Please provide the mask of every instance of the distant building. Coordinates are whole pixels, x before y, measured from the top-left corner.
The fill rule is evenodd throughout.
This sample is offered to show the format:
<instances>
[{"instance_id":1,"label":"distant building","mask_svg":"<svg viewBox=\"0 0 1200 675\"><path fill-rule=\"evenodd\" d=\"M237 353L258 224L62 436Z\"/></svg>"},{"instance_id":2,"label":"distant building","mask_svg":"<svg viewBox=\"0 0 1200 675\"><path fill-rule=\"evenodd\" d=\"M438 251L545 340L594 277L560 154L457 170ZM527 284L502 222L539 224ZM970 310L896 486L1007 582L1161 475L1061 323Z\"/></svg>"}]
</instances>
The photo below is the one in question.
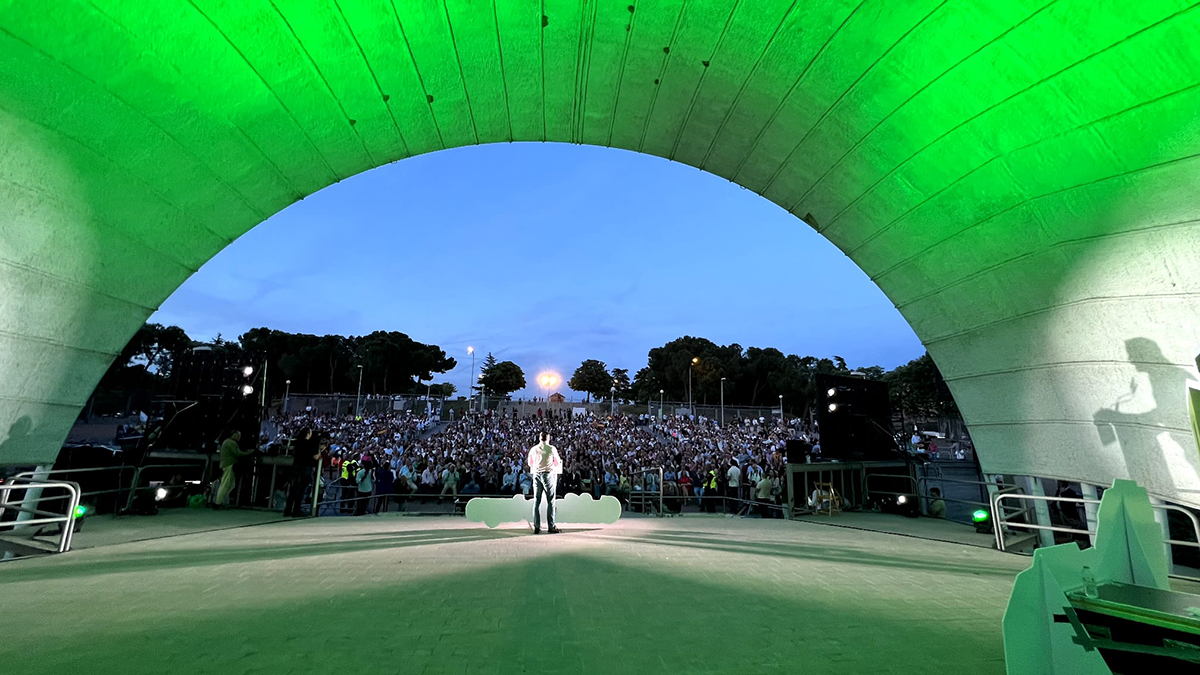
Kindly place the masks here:
<instances>
[{"instance_id":1,"label":"distant building","mask_svg":"<svg viewBox=\"0 0 1200 675\"><path fill-rule=\"evenodd\" d=\"M552 403L562 403L566 400L564 396L560 393L556 392L549 397L549 401Z\"/></svg>"}]
</instances>

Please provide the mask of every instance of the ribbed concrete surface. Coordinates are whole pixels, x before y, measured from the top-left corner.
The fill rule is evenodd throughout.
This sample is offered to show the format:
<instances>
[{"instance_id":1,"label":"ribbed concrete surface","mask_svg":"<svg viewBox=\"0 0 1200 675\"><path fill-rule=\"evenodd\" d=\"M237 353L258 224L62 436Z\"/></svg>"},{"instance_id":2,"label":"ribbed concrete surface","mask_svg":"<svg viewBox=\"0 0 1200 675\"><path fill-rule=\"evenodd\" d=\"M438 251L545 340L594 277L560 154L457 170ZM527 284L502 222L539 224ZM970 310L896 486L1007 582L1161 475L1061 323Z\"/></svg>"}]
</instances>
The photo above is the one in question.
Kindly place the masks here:
<instances>
[{"instance_id":1,"label":"ribbed concrete surface","mask_svg":"<svg viewBox=\"0 0 1200 675\"><path fill-rule=\"evenodd\" d=\"M1200 177L1200 12L1187 0L762 1L710 0L405 0L140 2L65 0L51 13L35 2L0 1L0 275L0 459L0 463L48 460L108 363L138 326L193 271L248 228L320 188L385 163L445 148L492 142L555 141L619 147L684 162L741 184L809 222L855 260L899 307L942 368L972 430L985 470L1074 478L1100 483L1131 476L1157 494L1200 504L1200 457L1190 433L1183 391L1200 345L1200 213L1195 190ZM803 252L768 252L782 260L802 260Z\"/></svg>"}]
</instances>

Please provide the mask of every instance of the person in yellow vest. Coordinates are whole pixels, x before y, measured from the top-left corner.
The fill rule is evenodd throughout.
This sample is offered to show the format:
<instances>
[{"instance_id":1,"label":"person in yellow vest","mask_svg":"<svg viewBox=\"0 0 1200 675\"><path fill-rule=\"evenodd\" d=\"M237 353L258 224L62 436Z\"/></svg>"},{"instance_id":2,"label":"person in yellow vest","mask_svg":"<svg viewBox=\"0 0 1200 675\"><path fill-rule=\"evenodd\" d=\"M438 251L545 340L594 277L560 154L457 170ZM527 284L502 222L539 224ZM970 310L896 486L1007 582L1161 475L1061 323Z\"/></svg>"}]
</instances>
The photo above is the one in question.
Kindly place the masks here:
<instances>
[{"instance_id":1,"label":"person in yellow vest","mask_svg":"<svg viewBox=\"0 0 1200 675\"><path fill-rule=\"evenodd\" d=\"M359 469L359 462L352 454L343 460L341 468L341 475L340 486L342 498L340 509L343 513L352 513L354 509L354 502L350 501L357 496L358 487L357 478L357 473Z\"/></svg>"},{"instance_id":2,"label":"person in yellow vest","mask_svg":"<svg viewBox=\"0 0 1200 675\"><path fill-rule=\"evenodd\" d=\"M223 473L218 492L215 506L219 508L227 505L228 498L235 485L235 466L240 458L251 453L253 451L243 451L240 447L241 432L235 430L223 443L220 450L220 467Z\"/></svg>"},{"instance_id":3,"label":"person in yellow vest","mask_svg":"<svg viewBox=\"0 0 1200 675\"><path fill-rule=\"evenodd\" d=\"M711 468L708 477L703 486L703 494L709 498L703 500L703 511L708 512L715 512L716 500L719 496L718 479L716 468Z\"/></svg>"}]
</instances>

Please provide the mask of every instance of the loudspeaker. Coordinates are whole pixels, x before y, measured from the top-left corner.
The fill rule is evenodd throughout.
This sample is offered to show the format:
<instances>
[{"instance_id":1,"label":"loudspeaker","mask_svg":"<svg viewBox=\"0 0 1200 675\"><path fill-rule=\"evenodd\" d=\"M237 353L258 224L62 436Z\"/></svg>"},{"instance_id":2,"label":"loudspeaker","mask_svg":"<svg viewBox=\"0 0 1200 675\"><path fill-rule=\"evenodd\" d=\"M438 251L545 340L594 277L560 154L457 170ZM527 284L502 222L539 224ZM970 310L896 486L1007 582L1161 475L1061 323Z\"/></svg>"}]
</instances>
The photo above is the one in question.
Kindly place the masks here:
<instances>
[{"instance_id":1,"label":"loudspeaker","mask_svg":"<svg viewBox=\"0 0 1200 675\"><path fill-rule=\"evenodd\" d=\"M785 463L804 463L807 457L811 454L812 446L810 444L798 439L787 439L785 445L784 454Z\"/></svg>"},{"instance_id":2,"label":"loudspeaker","mask_svg":"<svg viewBox=\"0 0 1200 675\"><path fill-rule=\"evenodd\" d=\"M822 458L856 461L887 460L896 459L899 454L890 430L891 422L889 391L886 383L859 378L830 375L817 375L818 417Z\"/></svg>"}]
</instances>

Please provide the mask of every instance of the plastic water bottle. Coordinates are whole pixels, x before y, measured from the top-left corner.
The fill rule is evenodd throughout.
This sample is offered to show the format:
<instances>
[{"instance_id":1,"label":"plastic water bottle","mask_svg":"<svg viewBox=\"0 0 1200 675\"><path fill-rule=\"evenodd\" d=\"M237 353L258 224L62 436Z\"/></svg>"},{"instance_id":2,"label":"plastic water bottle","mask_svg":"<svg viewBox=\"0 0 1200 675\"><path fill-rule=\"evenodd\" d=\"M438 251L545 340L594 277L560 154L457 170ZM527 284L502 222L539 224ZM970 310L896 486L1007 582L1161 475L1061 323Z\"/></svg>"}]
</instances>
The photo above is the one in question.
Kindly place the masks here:
<instances>
[{"instance_id":1,"label":"plastic water bottle","mask_svg":"<svg viewBox=\"0 0 1200 675\"><path fill-rule=\"evenodd\" d=\"M1089 566L1084 566L1082 570L1082 577L1084 593L1087 598L1098 598L1098 592L1097 583L1094 574Z\"/></svg>"}]
</instances>

